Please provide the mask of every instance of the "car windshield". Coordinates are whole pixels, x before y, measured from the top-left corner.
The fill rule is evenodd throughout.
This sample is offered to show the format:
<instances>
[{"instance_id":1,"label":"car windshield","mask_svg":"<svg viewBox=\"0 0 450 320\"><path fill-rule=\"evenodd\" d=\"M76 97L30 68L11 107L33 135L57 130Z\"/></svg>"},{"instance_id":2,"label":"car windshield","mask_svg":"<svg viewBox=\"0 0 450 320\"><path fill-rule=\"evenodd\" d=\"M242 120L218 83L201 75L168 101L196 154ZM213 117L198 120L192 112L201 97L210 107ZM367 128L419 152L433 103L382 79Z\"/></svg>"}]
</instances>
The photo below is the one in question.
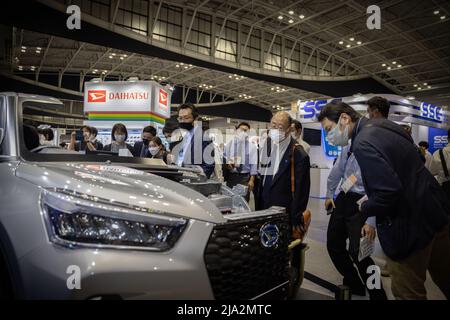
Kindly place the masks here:
<instances>
[{"instance_id":1,"label":"car windshield","mask_svg":"<svg viewBox=\"0 0 450 320\"><path fill-rule=\"evenodd\" d=\"M140 157L133 157L133 142L128 139L119 145L120 147L115 146L111 147L111 130L113 125L103 132L108 132L108 144L101 143L99 139L93 140L88 140L94 136L87 135L87 130L80 130L83 125L84 116L74 116L65 112L62 105L54 104L43 104L38 102L28 101L23 103L19 111L18 117L20 154L25 160L41 162L50 162L54 161L65 162L106 162L126 164L130 166L137 167L147 166L154 167L167 167L159 161L157 163L152 159ZM90 149L85 145L89 142L94 147ZM71 145L71 140L76 141ZM123 134L120 130L116 132Z\"/></svg>"}]
</instances>

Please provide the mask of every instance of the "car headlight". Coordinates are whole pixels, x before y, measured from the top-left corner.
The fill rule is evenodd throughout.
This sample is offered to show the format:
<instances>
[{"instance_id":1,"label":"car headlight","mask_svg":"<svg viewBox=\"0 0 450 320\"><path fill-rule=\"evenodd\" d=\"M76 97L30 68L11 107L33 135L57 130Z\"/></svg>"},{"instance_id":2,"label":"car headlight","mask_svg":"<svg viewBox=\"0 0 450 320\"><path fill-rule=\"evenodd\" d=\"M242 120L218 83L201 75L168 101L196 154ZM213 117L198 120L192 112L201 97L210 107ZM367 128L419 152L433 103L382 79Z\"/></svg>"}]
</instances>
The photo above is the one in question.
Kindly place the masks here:
<instances>
[{"instance_id":1,"label":"car headlight","mask_svg":"<svg viewBox=\"0 0 450 320\"><path fill-rule=\"evenodd\" d=\"M187 220L168 216L161 212L147 212L150 210L137 207L131 208L125 204L120 204L103 199L64 190L54 191L44 190L41 196L41 205L45 218L50 240L55 243L71 247L82 246L87 246L142 249L158 251L165 251L172 248L183 232L187 224Z\"/></svg>"}]
</instances>

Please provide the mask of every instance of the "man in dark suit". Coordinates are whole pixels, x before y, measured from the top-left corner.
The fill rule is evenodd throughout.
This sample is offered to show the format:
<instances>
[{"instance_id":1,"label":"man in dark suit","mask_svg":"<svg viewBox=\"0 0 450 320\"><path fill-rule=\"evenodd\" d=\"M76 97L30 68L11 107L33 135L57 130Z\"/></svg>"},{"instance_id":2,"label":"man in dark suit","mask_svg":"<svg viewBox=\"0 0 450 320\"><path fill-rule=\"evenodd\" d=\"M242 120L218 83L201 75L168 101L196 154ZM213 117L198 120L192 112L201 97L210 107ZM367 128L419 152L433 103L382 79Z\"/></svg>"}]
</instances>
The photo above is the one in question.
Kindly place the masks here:
<instances>
[{"instance_id":1,"label":"man in dark suit","mask_svg":"<svg viewBox=\"0 0 450 320\"><path fill-rule=\"evenodd\" d=\"M323 108L318 118L327 134L328 140L337 145L344 146L352 139L351 150L354 154L361 169L362 179L368 200L358 206L365 221L369 216L375 216L379 239L384 252L388 257L392 280L392 292L397 299L427 299L424 283L428 269L433 280L449 300L450 298L450 245L448 219L450 205L438 183L424 165L418 154L411 136L406 133L402 127L386 119L368 119L360 116L353 108L342 102L331 102Z\"/></svg>"},{"instance_id":2,"label":"man in dark suit","mask_svg":"<svg viewBox=\"0 0 450 320\"><path fill-rule=\"evenodd\" d=\"M310 189L310 162L309 157L302 147L296 144L296 141L290 136L292 120L287 112L277 112L271 120L269 135L263 144L261 150L259 171L260 175L255 192L256 209L260 210L269 208L272 206L278 206L285 207L293 227L294 231L298 231L303 222L303 213L307 207ZM291 182L293 178L294 186Z\"/></svg>"},{"instance_id":3,"label":"man in dark suit","mask_svg":"<svg viewBox=\"0 0 450 320\"><path fill-rule=\"evenodd\" d=\"M180 166L191 165L195 165L201 167L206 176L209 178L214 170L215 165L214 156L214 146L211 139L204 134L201 123L198 121L199 113L197 109L193 104L186 103L179 106L178 111L179 131L181 129L182 141L173 148L172 153L175 158L175 163Z\"/></svg>"},{"instance_id":4,"label":"man in dark suit","mask_svg":"<svg viewBox=\"0 0 450 320\"><path fill-rule=\"evenodd\" d=\"M136 157L148 157L149 153L148 149L149 143L156 135L157 134L156 129L152 126L147 126L143 128L142 137L142 141L139 141L134 144L133 149L133 156Z\"/></svg>"}]
</instances>

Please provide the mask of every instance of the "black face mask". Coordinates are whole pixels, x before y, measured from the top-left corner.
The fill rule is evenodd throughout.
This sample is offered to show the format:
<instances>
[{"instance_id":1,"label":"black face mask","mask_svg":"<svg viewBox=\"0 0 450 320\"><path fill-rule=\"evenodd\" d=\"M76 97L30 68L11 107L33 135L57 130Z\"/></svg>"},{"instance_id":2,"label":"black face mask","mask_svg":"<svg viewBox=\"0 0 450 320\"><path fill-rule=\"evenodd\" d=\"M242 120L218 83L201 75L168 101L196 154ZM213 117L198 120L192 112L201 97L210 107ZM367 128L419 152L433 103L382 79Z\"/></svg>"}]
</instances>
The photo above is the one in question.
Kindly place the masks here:
<instances>
[{"instance_id":1,"label":"black face mask","mask_svg":"<svg viewBox=\"0 0 450 320\"><path fill-rule=\"evenodd\" d=\"M150 141L148 139L144 139L142 140L144 145L147 146L148 146Z\"/></svg>"},{"instance_id":2,"label":"black face mask","mask_svg":"<svg viewBox=\"0 0 450 320\"><path fill-rule=\"evenodd\" d=\"M179 127L182 129L184 129L190 131L193 127L193 123L179 123Z\"/></svg>"}]
</instances>

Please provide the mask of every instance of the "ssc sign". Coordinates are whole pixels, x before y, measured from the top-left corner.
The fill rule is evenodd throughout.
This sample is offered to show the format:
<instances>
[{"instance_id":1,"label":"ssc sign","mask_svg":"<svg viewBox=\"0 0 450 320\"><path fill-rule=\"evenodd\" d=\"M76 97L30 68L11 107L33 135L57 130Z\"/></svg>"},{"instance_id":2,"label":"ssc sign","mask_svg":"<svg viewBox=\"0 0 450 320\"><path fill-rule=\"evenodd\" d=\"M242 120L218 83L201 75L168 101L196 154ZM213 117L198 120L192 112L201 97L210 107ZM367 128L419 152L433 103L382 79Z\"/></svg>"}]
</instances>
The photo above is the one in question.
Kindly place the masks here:
<instances>
[{"instance_id":1,"label":"ssc sign","mask_svg":"<svg viewBox=\"0 0 450 320\"><path fill-rule=\"evenodd\" d=\"M326 104L330 102L334 102L341 101L341 99L329 99L331 100L326 100L308 101L304 103L303 107L300 107L301 112L302 111L304 119L312 119L319 115L321 111Z\"/></svg>"},{"instance_id":2,"label":"ssc sign","mask_svg":"<svg viewBox=\"0 0 450 320\"><path fill-rule=\"evenodd\" d=\"M430 104L423 102L420 107L420 112L422 117L428 118L433 120L442 121L442 115L441 110L443 109L432 104Z\"/></svg>"}]
</instances>

